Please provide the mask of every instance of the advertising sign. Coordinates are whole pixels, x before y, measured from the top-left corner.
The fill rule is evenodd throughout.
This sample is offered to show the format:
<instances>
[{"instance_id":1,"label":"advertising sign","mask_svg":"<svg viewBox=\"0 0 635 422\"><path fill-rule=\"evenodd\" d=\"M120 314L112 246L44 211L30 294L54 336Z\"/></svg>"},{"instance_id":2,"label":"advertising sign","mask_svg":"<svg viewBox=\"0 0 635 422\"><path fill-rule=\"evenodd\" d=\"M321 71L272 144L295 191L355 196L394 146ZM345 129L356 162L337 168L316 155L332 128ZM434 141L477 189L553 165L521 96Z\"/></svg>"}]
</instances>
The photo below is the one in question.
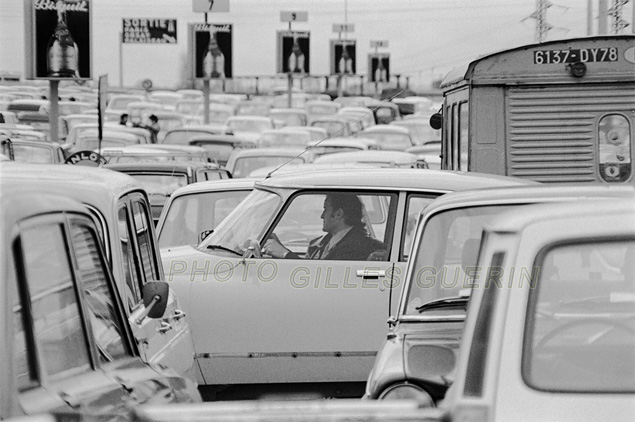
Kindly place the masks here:
<instances>
[{"instance_id":1,"label":"advertising sign","mask_svg":"<svg viewBox=\"0 0 635 422\"><path fill-rule=\"evenodd\" d=\"M356 74L356 40L331 40L330 52L331 62L331 74L336 75L352 75Z\"/></svg>"},{"instance_id":2,"label":"advertising sign","mask_svg":"<svg viewBox=\"0 0 635 422\"><path fill-rule=\"evenodd\" d=\"M191 54L195 78L210 79L215 79L232 78L233 73L232 66L232 24L224 24L198 23L189 25L192 38L192 43Z\"/></svg>"},{"instance_id":3,"label":"advertising sign","mask_svg":"<svg viewBox=\"0 0 635 422\"><path fill-rule=\"evenodd\" d=\"M390 63L389 54L369 54L368 59L368 78L369 82L388 82L390 79Z\"/></svg>"},{"instance_id":4,"label":"advertising sign","mask_svg":"<svg viewBox=\"0 0 635 422\"><path fill-rule=\"evenodd\" d=\"M30 79L47 79L52 80L75 79L92 79L91 16L91 0L25 0L25 51L26 77Z\"/></svg>"},{"instance_id":5,"label":"advertising sign","mask_svg":"<svg viewBox=\"0 0 635 422\"><path fill-rule=\"evenodd\" d=\"M140 18L123 18L123 43L177 43L177 23L176 19L162 19Z\"/></svg>"},{"instance_id":6,"label":"advertising sign","mask_svg":"<svg viewBox=\"0 0 635 422\"><path fill-rule=\"evenodd\" d=\"M310 54L309 45L310 35L310 31L287 31L277 31L277 53L278 57L277 64L277 72L281 73L308 74L310 68L309 64Z\"/></svg>"}]
</instances>

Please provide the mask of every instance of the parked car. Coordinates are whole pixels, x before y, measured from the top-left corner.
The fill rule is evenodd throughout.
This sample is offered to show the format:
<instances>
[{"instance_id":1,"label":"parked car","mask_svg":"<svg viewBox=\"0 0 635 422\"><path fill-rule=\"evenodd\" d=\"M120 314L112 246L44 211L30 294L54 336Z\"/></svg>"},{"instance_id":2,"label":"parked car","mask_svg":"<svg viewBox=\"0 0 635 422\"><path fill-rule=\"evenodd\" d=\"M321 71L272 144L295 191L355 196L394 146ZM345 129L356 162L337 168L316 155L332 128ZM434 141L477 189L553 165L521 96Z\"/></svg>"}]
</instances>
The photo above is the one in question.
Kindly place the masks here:
<instances>
[{"instance_id":1,"label":"parked car","mask_svg":"<svg viewBox=\"0 0 635 422\"><path fill-rule=\"evenodd\" d=\"M226 179L231 177L231 173L225 169L220 168L217 164L191 161L184 162L180 161L172 162L140 162L105 164L105 168L128 174L137 180L144 188L149 195L153 220L156 225L164 205L172 193L177 189L188 184L202 181Z\"/></svg>"},{"instance_id":2,"label":"parked car","mask_svg":"<svg viewBox=\"0 0 635 422\"><path fill-rule=\"evenodd\" d=\"M46 163L53 164L64 163L66 156L65 152L59 143L24 139L15 138L3 140L1 153L6 155L15 161L21 162L38 163Z\"/></svg>"},{"instance_id":3,"label":"parked car","mask_svg":"<svg viewBox=\"0 0 635 422\"><path fill-rule=\"evenodd\" d=\"M359 121L355 117L348 115L335 114L331 115L326 115L311 119L310 126L319 127L325 129L327 132L329 137L346 137L351 136L363 129Z\"/></svg>"},{"instance_id":4,"label":"parked car","mask_svg":"<svg viewBox=\"0 0 635 422\"><path fill-rule=\"evenodd\" d=\"M388 124L396 120L400 120L402 117L399 107L395 104L391 102L387 101L377 101L372 102L367 105L373 112L377 124Z\"/></svg>"},{"instance_id":5,"label":"parked car","mask_svg":"<svg viewBox=\"0 0 635 422\"><path fill-rule=\"evenodd\" d=\"M228 134L232 134L241 138L255 142L263 131L275 128L274 121L269 117L250 115L236 115L228 118L225 123L228 128L226 132Z\"/></svg>"},{"instance_id":6,"label":"parked car","mask_svg":"<svg viewBox=\"0 0 635 422\"><path fill-rule=\"evenodd\" d=\"M166 203L157 224L158 239L160 248L188 245L195 246L207 235L253 190L254 180L245 178L201 182L188 185L175 190Z\"/></svg>"},{"instance_id":7,"label":"parked car","mask_svg":"<svg viewBox=\"0 0 635 422\"><path fill-rule=\"evenodd\" d=\"M269 110L268 116L276 120L284 122L284 126L306 126L308 121L307 112L302 108L297 109L293 108L273 108Z\"/></svg>"},{"instance_id":8,"label":"parked car","mask_svg":"<svg viewBox=\"0 0 635 422\"><path fill-rule=\"evenodd\" d=\"M304 105L304 107L307 112L309 122L318 117L325 115L329 115L336 114L337 112L342 106L340 103L332 101L316 100L308 100Z\"/></svg>"},{"instance_id":9,"label":"parked car","mask_svg":"<svg viewBox=\"0 0 635 422\"><path fill-rule=\"evenodd\" d=\"M519 414L529 421L550 420L571 421L604 419L627 422L635 410L635 299L635 201L613 198L578 203L531 205L524 210L502 215L485 227L484 239L477 265L484 269L479 276L475 275L459 358L456 364L455 381L441 405L453 421L486 414L491 421L517 419ZM438 363L444 365L454 364L455 356L440 348Z\"/></svg>"},{"instance_id":10,"label":"parked car","mask_svg":"<svg viewBox=\"0 0 635 422\"><path fill-rule=\"evenodd\" d=\"M433 129L429 123L429 117L423 117L416 115L409 115L411 116L406 116L401 120L395 120L389 124L392 125L404 127L409 129L412 138L416 144L425 144L432 141L438 141L440 144L441 136L440 131Z\"/></svg>"},{"instance_id":11,"label":"parked car","mask_svg":"<svg viewBox=\"0 0 635 422\"><path fill-rule=\"evenodd\" d=\"M212 135L221 135L226 134L227 126L223 124L211 124L207 125L191 125L168 131L161 142L163 144L172 144L189 145L189 144L193 137Z\"/></svg>"},{"instance_id":12,"label":"parked car","mask_svg":"<svg viewBox=\"0 0 635 422\"><path fill-rule=\"evenodd\" d=\"M194 146L190 146L163 144L147 144L145 145L102 148L99 152L110 164L119 163L152 162L172 162L176 161L187 162L200 162L205 163L210 162L207 151L203 148Z\"/></svg>"},{"instance_id":13,"label":"parked car","mask_svg":"<svg viewBox=\"0 0 635 422\"><path fill-rule=\"evenodd\" d=\"M409 148L415 146L408 129L392 125L382 124L367 128L356 134L356 136L373 139L378 143L382 150L401 151L405 151Z\"/></svg>"},{"instance_id":14,"label":"parked car","mask_svg":"<svg viewBox=\"0 0 635 422\"><path fill-rule=\"evenodd\" d=\"M231 135L201 135L192 137L189 142L190 145L202 147L207 151L207 155L211 160L217 162L220 166L225 166L229 158L234 151L242 149L255 148L256 144L250 141L239 139L241 138Z\"/></svg>"},{"instance_id":15,"label":"parked car","mask_svg":"<svg viewBox=\"0 0 635 422\"><path fill-rule=\"evenodd\" d=\"M0 416L3 420L13 416L38 415L41 421L45 412L58 412L79 420L81 414L114 421L127 421L131 410L143 404L201 401L194 382L163 366L148 364L141 360L139 349L143 347L132 334L124 310L125 302L112 275L93 214L82 203L51 191L37 179L5 173L5 168L18 166L25 172L24 164L2 163L0 182L1 200L0 246L1 296L7 301L0 314L2 365ZM168 292L167 282L146 282L142 298L150 307L135 316L145 323L160 321L166 308Z\"/></svg>"},{"instance_id":16,"label":"parked car","mask_svg":"<svg viewBox=\"0 0 635 422\"><path fill-rule=\"evenodd\" d=\"M314 162L319 163L336 163L352 162L374 164L383 167L408 168L427 168L427 163L419 159L416 155L399 151L386 151L379 149L373 150L356 151L344 152L339 152L323 155L315 159Z\"/></svg>"},{"instance_id":17,"label":"parked car","mask_svg":"<svg viewBox=\"0 0 635 422\"><path fill-rule=\"evenodd\" d=\"M441 401L454 378L453 367L440 365L434 359L434 347L446 347L458 355L471 289L470 279L473 275L483 238L483 227L503 212L522 209L532 204L581 201L590 198L608 200L635 195L634 187L598 185L574 186L540 185L483 189L450 193L436 200L420 214L409 214L407 224L409 228L403 242L403 255L410 258L398 310L389 321L389 332L378 353L367 383L364 398L390 400L411 398L434 407Z\"/></svg>"},{"instance_id":18,"label":"parked car","mask_svg":"<svg viewBox=\"0 0 635 422\"><path fill-rule=\"evenodd\" d=\"M431 141L424 144L420 144L406 149L405 151L417 155L421 159L425 160L428 164L429 168L434 169L441 169L441 141Z\"/></svg>"},{"instance_id":19,"label":"parked car","mask_svg":"<svg viewBox=\"0 0 635 422\"><path fill-rule=\"evenodd\" d=\"M234 178L248 177L253 171L263 167L278 166L285 164L298 164L308 162L311 157L302 149L278 148L250 148L252 149L236 150L229 157L226 167L231 173Z\"/></svg>"},{"instance_id":20,"label":"parked car","mask_svg":"<svg viewBox=\"0 0 635 422\"><path fill-rule=\"evenodd\" d=\"M329 137L328 132L324 129L320 127L314 126L287 126L282 129L292 130L296 130L300 129L309 133L312 141L318 141L327 139Z\"/></svg>"},{"instance_id":21,"label":"parked car","mask_svg":"<svg viewBox=\"0 0 635 422\"><path fill-rule=\"evenodd\" d=\"M338 114L348 115L356 117L361 123L362 129L365 129L374 126L376 123L375 116L373 112L370 108L366 107L361 107L345 106L338 110Z\"/></svg>"},{"instance_id":22,"label":"parked car","mask_svg":"<svg viewBox=\"0 0 635 422\"><path fill-rule=\"evenodd\" d=\"M84 113L80 114L71 114L63 115L59 116L58 130L59 130L59 140L65 140L69 133L72 127L77 124L84 123L91 123L96 125L98 120L97 114L87 114Z\"/></svg>"},{"instance_id":23,"label":"parked car","mask_svg":"<svg viewBox=\"0 0 635 422\"><path fill-rule=\"evenodd\" d=\"M94 221L98 224L99 235L104 245L105 251L123 306L123 311L137 346L137 352L144 362L164 366L172 369L181 376L194 379L193 346L189 324L174 293L170 291L166 310L159 319L144 318L151 303L143 300L143 290L149 281L165 281L161 265L161 259L151 218L151 211L147 195L140 184L127 175L103 169L84 166L11 163L3 163L0 167L0 178L9 181L15 179L30 180L44 191L60 197L69 197L82 203L88 208Z\"/></svg>"},{"instance_id":24,"label":"parked car","mask_svg":"<svg viewBox=\"0 0 635 422\"><path fill-rule=\"evenodd\" d=\"M307 131L292 129L281 128L279 129L272 129L263 131L260 135L257 141L257 146L260 148L266 148L270 147L277 148L282 148L286 147L295 148L305 148L311 141L311 134Z\"/></svg>"},{"instance_id":25,"label":"parked car","mask_svg":"<svg viewBox=\"0 0 635 422\"><path fill-rule=\"evenodd\" d=\"M483 187L525 184L525 180L468 173L397 169L356 168L282 174L257 182L254 190L195 248L187 246L162 249L164 268L171 286L183 301L192 324L197 360L201 369L199 383L210 386L202 389L204 396L220 398L234 397L264 388L274 390L281 384L294 389L308 389L329 396L360 397L378 347L377 341L383 334L389 303L397 305L398 291L390 299L390 285L403 277L407 262L399 254L406 216L414 210L419 211L436 197L449 191ZM355 243L355 258L312 260L315 249L307 250L313 239L323 234L322 214L326 196L335 193L354 195L361 201L359 219L365 223L369 238ZM275 239L287 248L288 259L267 257L271 241ZM337 216L343 217L338 207Z\"/></svg>"},{"instance_id":26,"label":"parked car","mask_svg":"<svg viewBox=\"0 0 635 422\"><path fill-rule=\"evenodd\" d=\"M318 158L325 155L342 152L347 152L371 150L381 150L377 142L371 139L344 137L335 137L333 138L326 139L319 141L313 141L308 144L311 160L314 161Z\"/></svg>"}]
</instances>

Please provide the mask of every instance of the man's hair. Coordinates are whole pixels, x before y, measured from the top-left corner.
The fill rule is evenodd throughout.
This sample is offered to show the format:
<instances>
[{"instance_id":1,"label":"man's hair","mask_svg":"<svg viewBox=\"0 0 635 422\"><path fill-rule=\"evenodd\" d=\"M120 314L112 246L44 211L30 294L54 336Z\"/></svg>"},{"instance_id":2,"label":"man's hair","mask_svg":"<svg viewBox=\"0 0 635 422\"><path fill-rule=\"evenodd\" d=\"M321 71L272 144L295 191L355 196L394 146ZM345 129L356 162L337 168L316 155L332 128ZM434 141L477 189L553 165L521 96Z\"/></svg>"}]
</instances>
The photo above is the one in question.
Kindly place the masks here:
<instances>
[{"instance_id":1,"label":"man's hair","mask_svg":"<svg viewBox=\"0 0 635 422\"><path fill-rule=\"evenodd\" d=\"M149 119L154 122L158 122L158 117L155 115L153 114L149 116Z\"/></svg>"},{"instance_id":2,"label":"man's hair","mask_svg":"<svg viewBox=\"0 0 635 422\"><path fill-rule=\"evenodd\" d=\"M339 209L342 209L344 213L344 220L347 225L355 227L360 227L365 228L365 224L362 219L363 217L363 205L360 199L355 194L347 193L331 193L326 195L326 201L328 201L332 208L333 213Z\"/></svg>"}]
</instances>

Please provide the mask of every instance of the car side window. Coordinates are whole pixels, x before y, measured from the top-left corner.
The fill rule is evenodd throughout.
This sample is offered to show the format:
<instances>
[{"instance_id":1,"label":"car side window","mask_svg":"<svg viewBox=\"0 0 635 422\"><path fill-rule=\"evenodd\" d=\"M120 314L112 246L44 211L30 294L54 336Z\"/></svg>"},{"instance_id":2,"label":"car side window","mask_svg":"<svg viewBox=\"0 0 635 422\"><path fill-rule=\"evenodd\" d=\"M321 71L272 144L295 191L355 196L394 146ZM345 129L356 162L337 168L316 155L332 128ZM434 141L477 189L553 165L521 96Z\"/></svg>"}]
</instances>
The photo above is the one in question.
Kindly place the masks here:
<instances>
[{"instance_id":1,"label":"car side window","mask_svg":"<svg viewBox=\"0 0 635 422\"><path fill-rule=\"evenodd\" d=\"M87 312L89 316L94 338L100 353L101 362L111 362L131 355L122 334L124 331L117 307L117 303L112 286L108 279L106 266L102 259L94 232L84 225L73 223L71 227L72 242L79 285L84 294Z\"/></svg>"},{"instance_id":2,"label":"car side window","mask_svg":"<svg viewBox=\"0 0 635 422\"><path fill-rule=\"evenodd\" d=\"M324 192L298 195L293 198L267 239L277 239L282 246L292 253L286 258L324 259L331 260L387 260L394 226L394 208L398 197L394 194L383 194L363 192ZM342 207L348 208L349 217L342 217L346 222L342 233L338 221L339 217L335 214L338 210L342 211Z\"/></svg>"},{"instance_id":3,"label":"car side window","mask_svg":"<svg viewBox=\"0 0 635 422\"><path fill-rule=\"evenodd\" d=\"M118 210L118 214L119 238L121 243L122 259L124 266L125 283L127 292L125 300L129 311L132 311L141 300L141 281L134 257L134 246L131 241L130 236L132 229L128 216L128 208L126 204L121 204Z\"/></svg>"},{"instance_id":4,"label":"car side window","mask_svg":"<svg viewBox=\"0 0 635 422\"><path fill-rule=\"evenodd\" d=\"M67 373L85 372L91 369L88 347L88 341L84 329L76 291L73 279L73 271L68 247L61 224L50 224L28 227L23 230L20 238L22 255L21 265L24 279L20 281L24 286L26 306L30 309L29 327L33 330L36 350L41 362L41 371L48 376L62 376ZM16 356L25 354L18 352Z\"/></svg>"},{"instance_id":5,"label":"car side window","mask_svg":"<svg viewBox=\"0 0 635 422\"><path fill-rule=\"evenodd\" d=\"M435 199L435 197L415 195L410 195L407 200L407 205L404 224L402 234L402 239L399 261L407 261L409 256L414 236L417 218L421 211L422 210Z\"/></svg>"},{"instance_id":6,"label":"car side window","mask_svg":"<svg viewBox=\"0 0 635 422\"><path fill-rule=\"evenodd\" d=\"M140 253L142 270L146 281L155 280L159 279L157 264L158 259L155 253L155 245L153 239L151 228L152 221L150 217L150 211L140 200L133 200L132 204L134 231Z\"/></svg>"}]
</instances>

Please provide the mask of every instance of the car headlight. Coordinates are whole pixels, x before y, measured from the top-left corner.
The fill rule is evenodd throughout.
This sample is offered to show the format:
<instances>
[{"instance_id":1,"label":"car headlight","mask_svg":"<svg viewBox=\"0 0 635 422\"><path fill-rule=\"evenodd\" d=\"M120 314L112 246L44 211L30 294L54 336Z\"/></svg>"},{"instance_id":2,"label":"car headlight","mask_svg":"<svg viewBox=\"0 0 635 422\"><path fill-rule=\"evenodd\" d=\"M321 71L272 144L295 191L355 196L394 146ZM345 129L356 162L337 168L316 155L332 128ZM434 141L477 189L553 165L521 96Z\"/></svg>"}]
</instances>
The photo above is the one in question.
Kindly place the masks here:
<instances>
[{"instance_id":1,"label":"car headlight","mask_svg":"<svg viewBox=\"0 0 635 422\"><path fill-rule=\"evenodd\" d=\"M434 407L435 405L434 401L430 395L423 389L416 385L408 383L402 383L400 384L392 385L382 392L378 398L380 400L390 400L413 399L419 401L422 405L422 407Z\"/></svg>"}]
</instances>

